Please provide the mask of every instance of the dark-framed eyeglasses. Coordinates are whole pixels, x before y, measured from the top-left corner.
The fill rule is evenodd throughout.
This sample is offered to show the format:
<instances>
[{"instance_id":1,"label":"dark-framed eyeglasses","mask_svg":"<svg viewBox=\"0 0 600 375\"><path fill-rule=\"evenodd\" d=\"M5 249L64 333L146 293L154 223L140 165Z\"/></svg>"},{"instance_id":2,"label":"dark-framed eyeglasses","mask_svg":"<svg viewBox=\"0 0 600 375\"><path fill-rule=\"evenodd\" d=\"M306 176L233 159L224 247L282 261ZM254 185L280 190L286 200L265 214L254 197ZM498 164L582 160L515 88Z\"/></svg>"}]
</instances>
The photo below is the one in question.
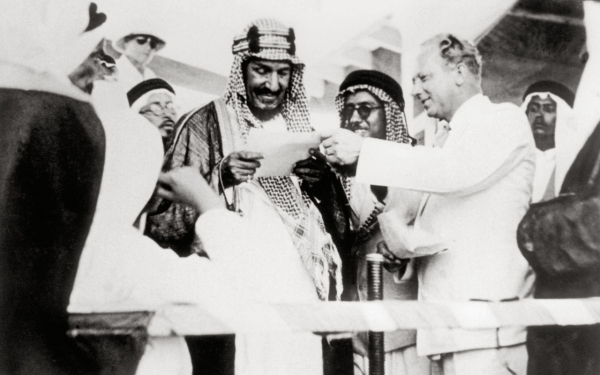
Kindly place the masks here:
<instances>
[{"instance_id":1,"label":"dark-framed eyeglasses","mask_svg":"<svg viewBox=\"0 0 600 375\"><path fill-rule=\"evenodd\" d=\"M169 102L164 105L164 106L159 103L152 103L145 109L139 112L142 114L152 113L157 116L160 116L167 111L173 114L176 114L176 108L173 102Z\"/></svg>"},{"instance_id":2,"label":"dark-framed eyeglasses","mask_svg":"<svg viewBox=\"0 0 600 375\"><path fill-rule=\"evenodd\" d=\"M341 111L341 116L344 121L348 121L352 118L354 111L357 111L360 118L364 120L368 119L372 111L373 110L383 108L383 106L374 106L360 105L356 106L352 105L345 105Z\"/></svg>"},{"instance_id":3,"label":"dark-framed eyeglasses","mask_svg":"<svg viewBox=\"0 0 600 375\"><path fill-rule=\"evenodd\" d=\"M157 48L159 43L157 39L151 36L145 35L140 35L135 37L135 41L140 45L144 45L149 42L150 47L151 49L155 49Z\"/></svg>"}]
</instances>

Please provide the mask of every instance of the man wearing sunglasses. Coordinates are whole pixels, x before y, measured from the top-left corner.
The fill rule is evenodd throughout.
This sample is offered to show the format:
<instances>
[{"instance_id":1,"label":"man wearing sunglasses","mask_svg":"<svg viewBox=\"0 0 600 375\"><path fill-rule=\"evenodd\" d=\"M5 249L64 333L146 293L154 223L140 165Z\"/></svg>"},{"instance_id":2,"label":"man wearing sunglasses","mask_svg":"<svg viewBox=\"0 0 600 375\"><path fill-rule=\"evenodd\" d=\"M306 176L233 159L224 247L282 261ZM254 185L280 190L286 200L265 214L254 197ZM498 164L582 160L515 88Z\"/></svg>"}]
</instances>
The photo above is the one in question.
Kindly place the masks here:
<instances>
[{"instance_id":1,"label":"man wearing sunglasses","mask_svg":"<svg viewBox=\"0 0 600 375\"><path fill-rule=\"evenodd\" d=\"M532 272L521 255L516 240L516 229L529 204L535 164L535 146L526 116L518 107L508 103L494 104L481 93L481 56L474 45L449 34L441 34L423 43L414 78L413 95L422 102L429 116L448 122L449 134L442 147L411 146L393 142L370 138L366 139L345 129L339 129L322 143L330 163L346 166L357 164L356 180L367 184L397 187L424 192L414 224L444 241L446 250L419 258L418 269L419 286L418 297L419 301L490 301L499 302L529 297L531 292ZM483 330L445 329L417 330L417 353L432 358L433 373L447 374L526 374L527 352L525 346L526 330L521 327L504 327L499 329Z\"/></svg>"},{"instance_id":2,"label":"man wearing sunglasses","mask_svg":"<svg viewBox=\"0 0 600 375\"><path fill-rule=\"evenodd\" d=\"M113 43L113 48L122 55L116 62L119 75L118 80L124 91L127 92L137 84L143 81L156 77L155 73L147 67L157 52L161 50L166 45L165 41L154 35L153 33L145 31L135 31L116 39Z\"/></svg>"},{"instance_id":3,"label":"man wearing sunglasses","mask_svg":"<svg viewBox=\"0 0 600 375\"><path fill-rule=\"evenodd\" d=\"M162 138L165 151L169 144L177 117L174 101L175 97L175 92L171 85L159 78L154 78L142 82L132 88L127 94L129 104L133 111L143 116L158 129Z\"/></svg>"},{"instance_id":4,"label":"man wearing sunglasses","mask_svg":"<svg viewBox=\"0 0 600 375\"><path fill-rule=\"evenodd\" d=\"M359 70L349 74L342 83L335 102L340 115L342 129L347 129L364 138L371 138L390 141L401 144L410 144L414 141L409 135L404 112L404 99L401 87L393 78L381 72L372 70ZM358 287L357 300L367 300L367 269L366 254L378 252L378 244L384 241L378 218L380 214L391 209L400 211L407 216L413 216L417 209L421 195L417 192L371 185L358 182L353 178L343 176L342 180L352 212L351 219L354 235L351 254L355 254L356 268L354 278ZM416 330L403 330L385 334L385 350L386 374L429 374L429 361L425 358L416 356ZM383 250L388 262L383 277L385 299L394 300L417 300L417 279L413 269L414 262L409 262L399 259L393 253ZM360 333L354 337L355 363L364 373L368 372L368 341L366 333Z\"/></svg>"}]
</instances>

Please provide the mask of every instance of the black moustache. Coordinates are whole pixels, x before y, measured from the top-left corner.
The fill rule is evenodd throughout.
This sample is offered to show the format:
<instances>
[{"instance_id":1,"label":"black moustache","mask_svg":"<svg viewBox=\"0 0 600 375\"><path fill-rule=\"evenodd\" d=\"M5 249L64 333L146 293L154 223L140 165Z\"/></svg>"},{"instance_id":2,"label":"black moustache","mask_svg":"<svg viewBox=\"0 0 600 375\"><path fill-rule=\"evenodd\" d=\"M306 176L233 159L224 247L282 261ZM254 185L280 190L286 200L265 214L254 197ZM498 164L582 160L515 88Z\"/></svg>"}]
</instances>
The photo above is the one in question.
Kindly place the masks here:
<instances>
[{"instance_id":1,"label":"black moustache","mask_svg":"<svg viewBox=\"0 0 600 375\"><path fill-rule=\"evenodd\" d=\"M351 131L362 130L368 130L368 127L364 127L360 125L362 125L362 122L348 122L345 127L347 129Z\"/></svg>"},{"instance_id":2,"label":"black moustache","mask_svg":"<svg viewBox=\"0 0 600 375\"><path fill-rule=\"evenodd\" d=\"M271 95L278 96L280 95L282 91L280 90L274 92L268 89L255 89L254 92L257 95Z\"/></svg>"}]
</instances>

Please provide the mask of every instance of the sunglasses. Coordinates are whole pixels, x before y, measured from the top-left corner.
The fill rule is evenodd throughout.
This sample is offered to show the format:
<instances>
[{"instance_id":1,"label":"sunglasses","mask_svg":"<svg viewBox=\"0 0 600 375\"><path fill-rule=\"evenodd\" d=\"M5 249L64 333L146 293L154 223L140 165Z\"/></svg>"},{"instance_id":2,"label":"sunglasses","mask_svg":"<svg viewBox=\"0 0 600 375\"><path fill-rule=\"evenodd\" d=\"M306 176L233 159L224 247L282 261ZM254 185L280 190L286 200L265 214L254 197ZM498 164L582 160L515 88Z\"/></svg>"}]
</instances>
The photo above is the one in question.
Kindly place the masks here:
<instances>
[{"instance_id":1,"label":"sunglasses","mask_svg":"<svg viewBox=\"0 0 600 375\"><path fill-rule=\"evenodd\" d=\"M144 45L148 42L149 42L150 48L155 50L158 46L159 42L154 38L150 36L137 36L136 38L135 36L135 41L140 45Z\"/></svg>"},{"instance_id":2,"label":"sunglasses","mask_svg":"<svg viewBox=\"0 0 600 375\"><path fill-rule=\"evenodd\" d=\"M152 113L157 116L161 116L163 113L167 111L173 113L171 114L176 114L176 109L174 104L172 103L174 102L169 102L164 106L159 103L151 103L146 110L140 111L140 114L146 114L151 112Z\"/></svg>"},{"instance_id":3,"label":"sunglasses","mask_svg":"<svg viewBox=\"0 0 600 375\"><path fill-rule=\"evenodd\" d=\"M354 111L357 111L359 116L363 120L367 120L370 115L372 110L377 109L383 108L383 106L375 106L375 107L363 105L356 106L352 105L347 105L342 108L341 112L341 116L344 121L350 121L353 115Z\"/></svg>"}]
</instances>

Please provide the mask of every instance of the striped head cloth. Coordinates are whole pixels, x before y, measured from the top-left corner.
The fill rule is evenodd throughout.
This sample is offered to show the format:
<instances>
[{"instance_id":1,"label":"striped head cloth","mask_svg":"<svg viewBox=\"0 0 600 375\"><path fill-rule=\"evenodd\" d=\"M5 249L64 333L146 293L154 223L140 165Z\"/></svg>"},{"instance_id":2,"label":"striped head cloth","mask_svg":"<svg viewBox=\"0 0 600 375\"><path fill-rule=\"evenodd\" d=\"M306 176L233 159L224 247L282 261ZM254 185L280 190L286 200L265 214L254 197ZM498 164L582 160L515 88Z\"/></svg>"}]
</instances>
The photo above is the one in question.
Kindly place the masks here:
<instances>
[{"instance_id":1,"label":"striped head cloth","mask_svg":"<svg viewBox=\"0 0 600 375\"><path fill-rule=\"evenodd\" d=\"M234 40L232 48L234 59L224 99L229 106L233 107L236 113L242 137L245 141L251 128L263 128L262 122L253 115L249 108L243 69L244 63L253 58L274 61L285 61L292 64L292 72L289 85L282 104L281 114L289 132L309 132L314 131L310 123L307 95L303 83L304 65L296 55L295 36L293 29L287 27L278 21L271 19L259 19L248 25ZM290 177L279 176L277 177L262 177L257 180L271 200L278 209L303 262L311 276L321 299L327 299L330 275L336 280L338 297L341 293L341 262L338 252L329 235L325 230L322 217L305 191L298 191Z\"/></svg>"}]
</instances>

